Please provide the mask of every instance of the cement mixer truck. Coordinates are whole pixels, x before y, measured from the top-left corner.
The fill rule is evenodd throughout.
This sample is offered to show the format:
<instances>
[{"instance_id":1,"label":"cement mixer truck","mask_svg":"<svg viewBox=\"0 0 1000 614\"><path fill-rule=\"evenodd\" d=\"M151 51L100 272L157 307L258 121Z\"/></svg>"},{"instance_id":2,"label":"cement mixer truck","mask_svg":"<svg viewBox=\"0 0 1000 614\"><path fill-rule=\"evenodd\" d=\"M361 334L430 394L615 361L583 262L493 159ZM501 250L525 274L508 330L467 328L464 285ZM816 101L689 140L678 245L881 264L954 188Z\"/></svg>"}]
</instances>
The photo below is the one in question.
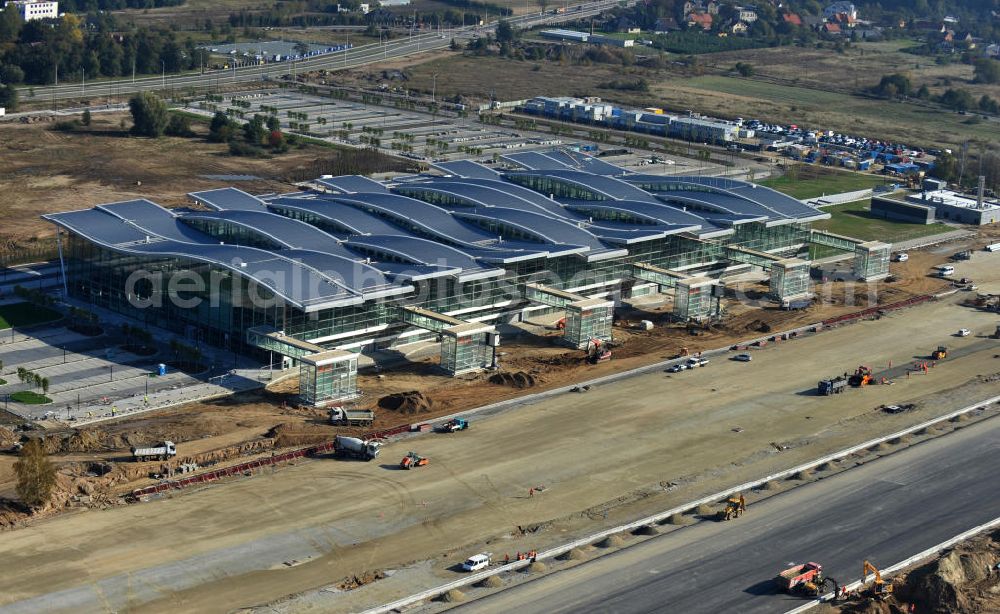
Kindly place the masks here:
<instances>
[{"instance_id":1,"label":"cement mixer truck","mask_svg":"<svg viewBox=\"0 0 1000 614\"><path fill-rule=\"evenodd\" d=\"M382 444L376 441L338 435L335 439L334 444L334 453L337 458L350 458L370 461L378 456Z\"/></svg>"}]
</instances>

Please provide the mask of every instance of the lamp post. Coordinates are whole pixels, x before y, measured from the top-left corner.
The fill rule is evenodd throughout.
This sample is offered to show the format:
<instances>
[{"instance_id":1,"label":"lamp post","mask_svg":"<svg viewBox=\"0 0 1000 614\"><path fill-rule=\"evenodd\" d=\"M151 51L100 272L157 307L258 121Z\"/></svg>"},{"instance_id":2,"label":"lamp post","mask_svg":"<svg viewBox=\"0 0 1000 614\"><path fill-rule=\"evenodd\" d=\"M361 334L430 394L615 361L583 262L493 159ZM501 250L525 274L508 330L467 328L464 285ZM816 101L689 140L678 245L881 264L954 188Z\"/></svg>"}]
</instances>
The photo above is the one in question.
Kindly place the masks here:
<instances>
[{"instance_id":1,"label":"lamp post","mask_svg":"<svg viewBox=\"0 0 1000 614\"><path fill-rule=\"evenodd\" d=\"M436 102L436 79L438 75L438 73L434 73L432 76L432 102Z\"/></svg>"},{"instance_id":2,"label":"lamp post","mask_svg":"<svg viewBox=\"0 0 1000 614\"><path fill-rule=\"evenodd\" d=\"M109 381L113 381L113 365L109 365Z\"/></svg>"}]
</instances>

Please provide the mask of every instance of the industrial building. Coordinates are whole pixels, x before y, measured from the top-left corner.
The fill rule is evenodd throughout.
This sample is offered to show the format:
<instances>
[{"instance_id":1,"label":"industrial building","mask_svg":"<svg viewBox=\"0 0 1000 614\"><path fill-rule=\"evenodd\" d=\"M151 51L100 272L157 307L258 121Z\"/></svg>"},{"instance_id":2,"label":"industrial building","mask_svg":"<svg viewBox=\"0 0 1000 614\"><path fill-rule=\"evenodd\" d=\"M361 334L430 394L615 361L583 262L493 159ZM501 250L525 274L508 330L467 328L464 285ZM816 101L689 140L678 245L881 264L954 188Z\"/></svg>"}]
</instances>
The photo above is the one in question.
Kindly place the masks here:
<instances>
[{"instance_id":1,"label":"industrial building","mask_svg":"<svg viewBox=\"0 0 1000 614\"><path fill-rule=\"evenodd\" d=\"M912 223L929 224L939 220L972 225L982 225L1000 222L1000 204L994 199L986 199L985 194L985 177L980 177L978 194L974 196L968 196L947 189L947 182L932 178L925 178L922 183L922 191L907 195L904 200L888 197L875 197L872 201L872 214L879 217Z\"/></svg>"},{"instance_id":2,"label":"industrial building","mask_svg":"<svg viewBox=\"0 0 1000 614\"><path fill-rule=\"evenodd\" d=\"M93 208L42 216L57 225L64 288L69 296L175 332L181 336L264 358L279 355L300 366L302 398L317 405L356 394L357 353L423 340L441 341L441 368L454 375L490 366L500 340L495 326L541 312L565 312L565 343L583 349L595 339L610 340L614 301L656 292L673 292L675 316L681 320L704 320L717 311L725 276L757 267L769 271L774 300L788 302L809 296L808 244L815 243L854 253L858 276L871 280L886 275L889 246L810 230L810 223L829 215L768 188L730 179L632 174L596 158L559 150L506 155L508 169L500 171L469 161L443 162L432 172L378 182L359 176L319 178L302 192L257 197L233 188L190 193L192 207L170 210L144 199L99 205Z\"/></svg>"},{"instance_id":3,"label":"industrial building","mask_svg":"<svg viewBox=\"0 0 1000 614\"><path fill-rule=\"evenodd\" d=\"M741 137L753 136L752 132L735 123L711 119L695 115L685 116L666 114L660 109L628 110L601 102L599 98L535 97L525 102L519 109L525 113L580 123L604 125L611 128L705 143L721 144L734 141Z\"/></svg>"},{"instance_id":4,"label":"industrial building","mask_svg":"<svg viewBox=\"0 0 1000 614\"><path fill-rule=\"evenodd\" d=\"M54 19L59 17L58 2L54 1L34 0L14 0L5 2L5 6L15 6L24 22L43 19Z\"/></svg>"}]
</instances>

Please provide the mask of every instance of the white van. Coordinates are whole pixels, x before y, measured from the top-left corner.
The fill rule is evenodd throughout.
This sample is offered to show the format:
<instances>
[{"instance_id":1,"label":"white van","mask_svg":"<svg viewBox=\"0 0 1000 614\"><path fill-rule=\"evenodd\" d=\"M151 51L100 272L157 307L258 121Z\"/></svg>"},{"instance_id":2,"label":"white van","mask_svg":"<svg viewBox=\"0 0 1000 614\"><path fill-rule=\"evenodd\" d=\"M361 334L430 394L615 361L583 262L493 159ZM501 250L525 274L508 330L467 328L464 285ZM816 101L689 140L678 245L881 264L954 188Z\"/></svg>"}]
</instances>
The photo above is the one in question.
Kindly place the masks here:
<instances>
[{"instance_id":1,"label":"white van","mask_svg":"<svg viewBox=\"0 0 1000 614\"><path fill-rule=\"evenodd\" d=\"M943 277L948 276L954 274L955 270L953 266L949 265L946 265L938 267L938 276Z\"/></svg>"},{"instance_id":2,"label":"white van","mask_svg":"<svg viewBox=\"0 0 1000 614\"><path fill-rule=\"evenodd\" d=\"M481 570L489 566L490 562L490 554L482 553L469 557L462 565L463 570L471 572Z\"/></svg>"}]
</instances>

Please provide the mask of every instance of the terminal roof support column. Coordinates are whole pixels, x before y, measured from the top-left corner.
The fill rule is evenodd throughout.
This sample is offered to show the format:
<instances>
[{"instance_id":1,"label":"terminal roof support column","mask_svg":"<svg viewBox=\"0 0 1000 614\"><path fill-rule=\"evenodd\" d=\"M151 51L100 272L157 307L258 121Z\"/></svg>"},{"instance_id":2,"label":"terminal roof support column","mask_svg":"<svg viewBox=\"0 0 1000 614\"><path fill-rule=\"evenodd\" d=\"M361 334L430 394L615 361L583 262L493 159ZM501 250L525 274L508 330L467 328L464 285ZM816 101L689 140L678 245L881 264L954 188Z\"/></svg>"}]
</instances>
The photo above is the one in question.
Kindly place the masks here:
<instances>
[{"instance_id":1,"label":"terminal roof support column","mask_svg":"<svg viewBox=\"0 0 1000 614\"><path fill-rule=\"evenodd\" d=\"M596 298L588 298L566 305L566 322L564 336L564 340L569 346L585 350L591 340L610 341L612 337L612 326L614 302L609 300Z\"/></svg>"},{"instance_id":2,"label":"terminal roof support column","mask_svg":"<svg viewBox=\"0 0 1000 614\"><path fill-rule=\"evenodd\" d=\"M357 382L358 354L341 350L329 350L305 356L300 359L300 367L299 396L303 403L315 406L322 406L328 403L349 400L358 397Z\"/></svg>"},{"instance_id":3,"label":"terminal roof support column","mask_svg":"<svg viewBox=\"0 0 1000 614\"><path fill-rule=\"evenodd\" d=\"M470 372L477 371L490 367L495 359L495 349L499 343L499 336L494 326L471 322L468 322L443 329L442 334L440 367L449 375L455 376Z\"/></svg>"},{"instance_id":4,"label":"terminal roof support column","mask_svg":"<svg viewBox=\"0 0 1000 614\"><path fill-rule=\"evenodd\" d=\"M817 245L834 248L846 252L854 252L852 271L857 277L866 282L875 281L885 278L888 273L891 244L875 241L863 241L854 238L818 230L812 230L810 234L810 242Z\"/></svg>"},{"instance_id":5,"label":"terminal roof support column","mask_svg":"<svg viewBox=\"0 0 1000 614\"><path fill-rule=\"evenodd\" d=\"M888 276L891 244L875 241L856 244L854 251L855 255L853 265L853 271L855 275L865 282L870 282L883 279Z\"/></svg>"},{"instance_id":6,"label":"terminal roof support column","mask_svg":"<svg viewBox=\"0 0 1000 614\"><path fill-rule=\"evenodd\" d=\"M685 322L690 320L701 321L712 316L713 299L718 298L715 288L722 288L718 280L706 277L691 277L686 279L678 281L675 290L673 314L677 319Z\"/></svg>"},{"instance_id":7,"label":"terminal roof support column","mask_svg":"<svg viewBox=\"0 0 1000 614\"><path fill-rule=\"evenodd\" d=\"M419 307L403 306L400 310L400 317L406 323L441 334L441 349L440 366L449 375L454 376L490 367L495 359L495 349L499 344L499 336L494 326L466 321Z\"/></svg>"},{"instance_id":8,"label":"terminal roof support column","mask_svg":"<svg viewBox=\"0 0 1000 614\"><path fill-rule=\"evenodd\" d=\"M775 262L771 268L770 275L770 293L773 298L785 305L797 300L804 300L811 297L809 272L811 264L807 261L795 258L787 258Z\"/></svg>"}]
</instances>

